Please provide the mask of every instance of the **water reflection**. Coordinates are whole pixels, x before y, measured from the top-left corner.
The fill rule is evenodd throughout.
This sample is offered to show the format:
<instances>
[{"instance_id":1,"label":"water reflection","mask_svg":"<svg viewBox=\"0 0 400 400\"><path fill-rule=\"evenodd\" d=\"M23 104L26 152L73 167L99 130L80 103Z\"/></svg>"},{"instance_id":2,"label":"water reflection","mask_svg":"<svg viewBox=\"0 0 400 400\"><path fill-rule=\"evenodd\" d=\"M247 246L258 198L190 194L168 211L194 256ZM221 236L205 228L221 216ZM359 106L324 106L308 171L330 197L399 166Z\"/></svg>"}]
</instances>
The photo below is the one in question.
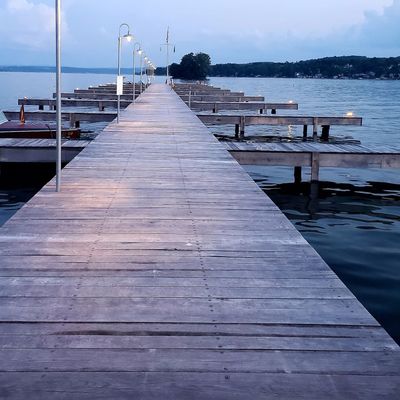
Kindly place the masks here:
<instances>
[{"instance_id":1,"label":"water reflection","mask_svg":"<svg viewBox=\"0 0 400 400\"><path fill-rule=\"evenodd\" d=\"M317 196L312 195L311 183L278 183L270 182L267 177L256 174L253 177L318 252L365 306L400 344L400 265L399 261L400 221L400 184L375 182L338 183L329 181L319 182Z\"/></svg>"}]
</instances>

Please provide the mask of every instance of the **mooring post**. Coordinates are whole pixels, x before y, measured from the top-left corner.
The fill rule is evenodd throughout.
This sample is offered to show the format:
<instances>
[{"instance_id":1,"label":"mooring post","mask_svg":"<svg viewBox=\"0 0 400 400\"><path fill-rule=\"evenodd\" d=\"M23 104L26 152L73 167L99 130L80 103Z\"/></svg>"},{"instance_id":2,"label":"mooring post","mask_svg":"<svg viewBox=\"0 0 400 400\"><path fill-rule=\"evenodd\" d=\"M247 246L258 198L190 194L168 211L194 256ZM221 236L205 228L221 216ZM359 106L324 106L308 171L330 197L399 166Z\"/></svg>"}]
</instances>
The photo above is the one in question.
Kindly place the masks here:
<instances>
[{"instance_id":1,"label":"mooring post","mask_svg":"<svg viewBox=\"0 0 400 400\"><path fill-rule=\"evenodd\" d=\"M240 126L239 124L235 124L235 139L239 140L237 139L239 139Z\"/></svg>"},{"instance_id":2,"label":"mooring post","mask_svg":"<svg viewBox=\"0 0 400 400\"><path fill-rule=\"evenodd\" d=\"M240 118L239 139L242 140L244 139L245 131L245 116L241 116Z\"/></svg>"},{"instance_id":3,"label":"mooring post","mask_svg":"<svg viewBox=\"0 0 400 400\"><path fill-rule=\"evenodd\" d=\"M71 113L69 117L69 121L70 125L71 128L75 128L76 120L75 114Z\"/></svg>"},{"instance_id":4,"label":"mooring post","mask_svg":"<svg viewBox=\"0 0 400 400\"><path fill-rule=\"evenodd\" d=\"M189 108L191 108L191 102L192 92L190 89L189 94Z\"/></svg>"},{"instance_id":5,"label":"mooring post","mask_svg":"<svg viewBox=\"0 0 400 400\"><path fill-rule=\"evenodd\" d=\"M218 106L215 102L213 108L213 113L218 113Z\"/></svg>"},{"instance_id":6,"label":"mooring post","mask_svg":"<svg viewBox=\"0 0 400 400\"><path fill-rule=\"evenodd\" d=\"M311 181L313 182L317 182L319 181L319 177L320 157L320 153L316 153L314 152L312 153L311 168Z\"/></svg>"},{"instance_id":7,"label":"mooring post","mask_svg":"<svg viewBox=\"0 0 400 400\"><path fill-rule=\"evenodd\" d=\"M294 169L294 176L295 184L300 184L302 181L302 167L300 166L296 166Z\"/></svg>"},{"instance_id":8,"label":"mooring post","mask_svg":"<svg viewBox=\"0 0 400 400\"><path fill-rule=\"evenodd\" d=\"M261 116L262 115L264 114L264 110L262 107L259 112Z\"/></svg>"},{"instance_id":9,"label":"mooring post","mask_svg":"<svg viewBox=\"0 0 400 400\"><path fill-rule=\"evenodd\" d=\"M316 142L318 139L318 118L315 117L313 120L313 140Z\"/></svg>"},{"instance_id":10,"label":"mooring post","mask_svg":"<svg viewBox=\"0 0 400 400\"><path fill-rule=\"evenodd\" d=\"M39 106L39 111L43 111L44 109L44 105L42 104L40 105Z\"/></svg>"},{"instance_id":11,"label":"mooring post","mask_svg":"<svg viewBox=\"0 0 400 400\"><path fill-rule=\"evenodd\" d=\"M271 112L272 115L276 115L277 114L277 110L276 109L272 109Z\"/></svg>"},{"instance_id":12,"label":"mooring post","mask_svg":"<svg viewBox=\"0 0 400 400\"><path fill-rule=\"evenodd\" d=\"M329 141L330 126L328 125L323 125L322 127L321 140L326 142Z\"/></svg>"},{"instance_id":13,"label":"mooring post","mask_svg":"<svg viewBox=\"0 0 400 400\"><path fill-rule=\"evenodd\" d=\"M303 128L303 141L307 141L308 133L308 125L304 125Z\"/></svg>"}]
</instances>

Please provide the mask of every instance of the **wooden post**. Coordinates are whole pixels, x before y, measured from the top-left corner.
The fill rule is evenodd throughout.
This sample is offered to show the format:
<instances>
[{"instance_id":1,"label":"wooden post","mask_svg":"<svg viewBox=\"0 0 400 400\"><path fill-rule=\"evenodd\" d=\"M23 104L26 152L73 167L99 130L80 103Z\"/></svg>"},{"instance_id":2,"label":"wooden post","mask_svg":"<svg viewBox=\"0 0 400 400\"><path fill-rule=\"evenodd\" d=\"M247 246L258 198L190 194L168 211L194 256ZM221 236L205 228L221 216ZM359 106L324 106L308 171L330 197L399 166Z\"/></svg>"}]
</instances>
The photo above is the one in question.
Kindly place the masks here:
<instances>
[{"instance_id":1,"label":"wooden post","mask_svg":"<svg viewBox=\"0 0 400 400\"><path fill-rule=\"evenodd\" d=\"M240 118L240 126L239 139L242 140L244 139L245 131L245 118L246 117L242 116Z\"/></svg>"},{"instance_id":2,"label":"wooden post","mask_svg":"<svg viewBox=\"0 0 400 400\"><path fill-rule=\"evenodd\" d=\"M39 110L42 111L44 110L44 105L39 105Z\"/></svg>"},{"instance_id":3,"label":"wooden post","mask_svg":"<svg viewBox=\"0 0 400 400\"><path fill-rule=\"evenodd\" d=\"M215 102L213 108L213 113L218 113L218 106Z\"/></svg>"},{"instance_id":4,"label":"wooden post","mask_svg":"<svg viewBox=\"0 0 400 400\"><path fill-rule=\"evenodd\" d=\"M306 141L308 136L308 127L309 126L305 125L303 127L303 141Z\"/></svg>"},{"instance_id":5,"label":"wooden post","mask_svg":"<svg viewBox=\"0 0 400 400\"><path fill-rule=\"evenodd\" d=\"M239 124L235 124L235 139L239 140L237 139L239 139L240 126Z\"/></svg>"},{"instance_id":6,"label":"wooden post","mask_svg":"<svg viewBox=\"0 0 400 400\"><path fill-rule=\"evenodd\" d=\"M317 200L319 196L319 182L315 181L310 183L310 196L311 200ZM310 204L311 206L311 203Z\"/></svg>"},{"instance_id":7,"label":"wooden post","mask_svg":"<svg viewBox=\"0 0 400 400\"><path fill-rule=\"evenodd\" d=\"M294 176L295 184L300 184L302 181L302 167L300 166L296 166L294 169Z\"/></svg>"},{"instance_id":8,"label":"wooden post","mask_svg":"<svg viewBox=\"0 0 400 400\"><path fill-rule=\"evenodd\" d=\"M318 118L314 118L313 121L313 140L316 142L318 139Z\"/></svg>"},{"instance_id":9,"label":"wooden post","mask_svg":"<svg viewBox=\"0 0 400 400\"><path fill-rule=\"evenodd\" d=\"M264 114L264 110L262 107L260 110L260 115L263 115Z\"/></svg>"},{"instance_id":10,"label":"wooden post","mask_svg":"<svg viewBox=\"0 0 400 400\"><path fill-rule=\"evenodd\" d=\"M311 171L311 181L314 182L318 182L319 180L319 175L320 159L320 155L321 154L313 152L315 153L312 153L312 161L311 166L312 164Z\"/></svg>"},{"instance_id":11,"label":"wooden post","mask_svg":"<svg viewBox=\"0 0 400 400\"><path fill-rule=\"evenodd\" d=\"M277 110L276 109L272 109L271 112L272 115L276 115L277 114Z\"/></svg>"},{"instance_id":12,"label":"wooden post","mask_svg":"<svg viewBox=\"0 0 400 400\"><path fill-rule=\"evenodd\" d=\"M328 142L329 140L330 126L328 125L323 125L322 127L321 140L324 141Z\"/></svg>"}]
</instances>

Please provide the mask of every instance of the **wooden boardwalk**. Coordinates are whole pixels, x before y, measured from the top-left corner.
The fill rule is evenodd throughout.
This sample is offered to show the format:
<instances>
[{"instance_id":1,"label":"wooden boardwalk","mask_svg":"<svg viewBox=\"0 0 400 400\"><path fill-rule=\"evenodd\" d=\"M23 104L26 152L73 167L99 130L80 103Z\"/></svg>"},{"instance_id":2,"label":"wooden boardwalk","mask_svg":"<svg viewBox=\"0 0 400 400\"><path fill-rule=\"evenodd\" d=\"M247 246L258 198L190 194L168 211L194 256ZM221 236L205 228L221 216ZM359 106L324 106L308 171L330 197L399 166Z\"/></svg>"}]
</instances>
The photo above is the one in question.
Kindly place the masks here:
<instances>
[{"instance_id":1,"label":"wooden boardwalk","mask_svg":"<svg viewBox=\"0 0 400 400\"><path fill-rule=\"evenodd\" d=\"M54 194L54 181L44 188L0 230L0 399L114 399L168 400L341 399L397 399L400 391L400 349L335 275L278 209L180 99L164 85L152 85L135 105L123 111L120 125L113 123L63 170L63 193Z\"/></svg>"}]
</instances>

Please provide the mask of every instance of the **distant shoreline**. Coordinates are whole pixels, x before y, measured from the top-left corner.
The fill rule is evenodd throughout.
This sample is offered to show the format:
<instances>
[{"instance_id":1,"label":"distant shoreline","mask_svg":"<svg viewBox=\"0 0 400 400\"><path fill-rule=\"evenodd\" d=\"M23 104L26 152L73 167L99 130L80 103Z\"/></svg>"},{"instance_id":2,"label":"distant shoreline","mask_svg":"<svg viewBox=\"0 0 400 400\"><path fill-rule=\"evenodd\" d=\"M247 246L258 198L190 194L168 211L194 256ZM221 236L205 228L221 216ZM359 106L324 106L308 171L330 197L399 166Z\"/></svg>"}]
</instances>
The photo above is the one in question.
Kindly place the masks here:
<instances>
[{"instance_id":1,"label":"distant shoreline","mask_svg":"<svg viewBox=\"0 0 400 400\"><path fill-rule=\"evenodd\" d=\"M380 58L371 58L359 56L345 56L341 57L331 57L295 62L275 63L277 62L259 62L244 64L234 64L232 63L211 65L208 77L245 78L287 78L310 79L363 80L400 80L400 57ZM55 67L43 66L0 66L0 72L45 73L55 73ZM117 75L117 68L94 68L72 67L63 67L63 73L78 74L94 74ZM156 75L161 76L166 76L166 67L156 69ZM132 74L132 68L123 68L122 73L128 76ZM140 70L136 69L137 75Z\"/></svg>"}]
</instances>

